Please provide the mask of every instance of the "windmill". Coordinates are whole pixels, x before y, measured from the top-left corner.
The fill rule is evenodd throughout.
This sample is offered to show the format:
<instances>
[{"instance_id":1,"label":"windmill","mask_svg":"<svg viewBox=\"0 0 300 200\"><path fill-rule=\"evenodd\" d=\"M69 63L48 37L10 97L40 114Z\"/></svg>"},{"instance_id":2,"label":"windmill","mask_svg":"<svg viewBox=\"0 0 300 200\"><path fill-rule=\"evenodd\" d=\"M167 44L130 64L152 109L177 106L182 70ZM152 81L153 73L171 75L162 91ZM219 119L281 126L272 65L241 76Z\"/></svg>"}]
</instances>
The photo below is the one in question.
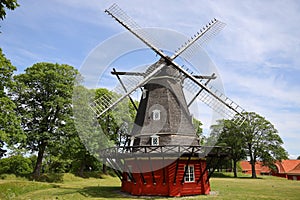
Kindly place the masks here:
<instances>
[{"instance_id":1,"label":"windmill","mask_svg":"<svg viewBox=\"0 0 300 200\"><path fill-rule=\"evenodd\" d=\"M122 181L122 190L134 195L153 195L174 196L206 194L210 191L208 168L213 167L206 163L205 158L210 157L222 158L227 153L221 148L215 148L218 152L210 153L211 147L200 146L196 136L189 110L190 105L197 99L202 101L208 106L225 117L234 120L238 126L245 120L242 114L245 110L208 83L216 78L215 74L207 76L193 74L188 70L176 63L175 59L184 54L192 54L194 49L204 44L224 27L224 23L214 19L173 53L172 57L168 55L159 48L160 44L156 42L154 38L146 32L131 18L115 4L104 11L118 22L160 57L158 61L151 65L143 72L123 72L113 69L112 74L117 77L123 90L123 95L107 95L95 100L91 106L98 118L115 107L127 97L134 103L130 95L138 89L142 89L142 96L138 107L134 125L128 143L124 146L113 147L102 151L101 156L115 171ZM190 102L186 101L183 88L194 95Z\"/></svg>"}]
</instances>

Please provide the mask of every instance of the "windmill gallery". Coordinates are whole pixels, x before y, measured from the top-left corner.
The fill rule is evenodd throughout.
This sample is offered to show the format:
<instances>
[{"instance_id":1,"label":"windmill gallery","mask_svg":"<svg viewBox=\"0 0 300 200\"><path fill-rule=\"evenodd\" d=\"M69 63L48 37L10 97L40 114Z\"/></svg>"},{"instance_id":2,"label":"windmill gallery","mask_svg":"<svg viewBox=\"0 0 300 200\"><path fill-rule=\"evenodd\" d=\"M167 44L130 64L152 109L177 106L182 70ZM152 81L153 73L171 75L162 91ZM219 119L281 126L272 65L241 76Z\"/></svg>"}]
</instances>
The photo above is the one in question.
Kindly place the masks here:
<instances>
[{"instance_id":1,"label":"windmill gallery","mask_svg":"<svg viewBox=\"0 0 300 200\"><path fill-rule=\"evenodd\" d=\"M188 195L208 194L210 190L209 179L214 170L214 166L217 161L226 157L228 149L223 147L200 146L199 140L196 135L189 109L195 99L199 99L212 109L230 119L234 119L237 125L241 124L245 120L242 114L245 110L209 84L212 80L216 79L215 74L209 75L194 75L175 62L176 58L194 48L198 48L215 34L221 30L224 24L215 18L198 33L184 44L171 56L164 53L159 46L153 44L151 37L144 33L138 24L131 19L128 15L115 4L104 11L156 53L161 58L142 72L120 72L113 68L112 75L116 76L125 93L114 98L104 96L96 100L91 106L99 119L109 110L112 109L124 99L129 97L132 102L131 95L135 90L139 89L143 91L141 96L134 123L128 142L123 146L118 146L105 149L100 152L101 158L113 168L122 182L122 191L135 195L183 196ZM183 88L195 96L187 103ZM131 83L126 85L123 81Z\"/></svg>"}]
</instances>

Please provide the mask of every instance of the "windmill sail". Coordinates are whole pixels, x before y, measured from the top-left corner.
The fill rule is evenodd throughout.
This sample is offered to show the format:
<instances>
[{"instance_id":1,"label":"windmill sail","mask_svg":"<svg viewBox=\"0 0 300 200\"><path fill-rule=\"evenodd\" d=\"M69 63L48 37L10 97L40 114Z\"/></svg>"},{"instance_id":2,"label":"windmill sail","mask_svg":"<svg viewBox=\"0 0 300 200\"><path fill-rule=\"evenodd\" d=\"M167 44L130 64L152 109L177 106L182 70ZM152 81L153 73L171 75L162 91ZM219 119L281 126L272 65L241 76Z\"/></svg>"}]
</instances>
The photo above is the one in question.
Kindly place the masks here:
<instances>
[{"instance_id":1,"label":"windmill sail","mask_svg":"<svg viewBox=\"0 0 300 200\"><path fill-rule=\"evenodd\" d=\"M182 75L186 77L185 81L184 86L187 90L195 94L196 93L201 89L202 91L200 94L200 100L201 100L207 105L220 114L227 118L235 120L236 124L240 125L245 121L245 117L241 114L244 112L244 109L227 97L219 91L211 86L207 86L192 75L186 70L184 69L176 63L172 61L171 60L171 65L177 69L182 73Z\"/></svg>"},{"instance_id":2,"label":"windmill sail","mask_svg":"<svg viewBox=\"0 0 300 200\"><path fill-rule=\"evenodd\" d=\"M155 41L156 40L152 37L146 32L129 16L116 4L114 4L104 11L111 16L124 27L148 46L159 55L162 57L166 57L166 56L161 50L156 47L156 46L160 45Z\"/></svg>"},{"instance_id":3,"label":"windmill sail","mask_svg":"<svg viewBox=\"0 0 300 200\"><path fill-rule=\"evenodd\" d=\"M216 19L213 19L209 24L205 26L198 32L193 36L179 48L175 51L175 54L170 58L173 60L179 56L179 55L185 51L191 53L194 45L196 44L197 46L199 45L201 46L208 42L212 37L218 33L224 28L226 24ZM198 41L197 42L197 43L194 42Z\"/></svg>"},{"instance_id":4,"label":"windmill sail","mask_svg":"<svg viewBox=\"0 0 300 200\"><path fill-rule=\"evenodd\" d=\"M116 4L113 5L104 11L111 16L125 28L132 33L153 50L159 55L164 58L168 57L159 49L160 43L151 35L150 35L144 30L129 16ZM211 39L215 35L219 32L225 27L225 23L222 22L216 19L212 19L210 23L205 26L185 43L181 47L176 50L174 55L170 58L173 60L179 56L179 55L185 51L188 52L192 52L194 44L201 45L203 45ZM190 50L186 50L190 48Z\"/></svg>"},{"instance_id":5,"label":"windmill sail","mask_svg":"<svg viewBox=\"0 0 300 200\"><path fill-rule=\"evenodd\" d=\"M108 110L112 108L138 88L142 86L146 83L166 65L171 65L179 71L181 76L186 77L184 86L189 92L197 93L201 88L201 92L199 95L199 99L201 100L215 111L230 119L236 118L237 124L241 124L245 120L242 114L245 111L239 106L220 92L211 86L206 85L193 76L186 70L173 61L174 59L184 52L186 55L192 54L193 48L197 48L208 40L222 29L225 24L217 20L214 20L201 31L178 49L173 56L169 57L158 48L155 46L159 46L152 37L147 34L137 23L115 4L108 8L105 12L114 18L118 22L143 42L159 55L161 56L161 60L149 67L148 73L141 81L132 81L131 88L127 90L128 92L116 100L112 98L105 98L95 101L95 107L99 104L99 108L97 111L97 118ZM103 101L105 105L100 105ZM109 101L105 100L109 99Z\"/></svg>"},{"instance_id":6,"label":"windmill sail","mask_svg":"<svg viewBox=\"0 0 300 200\"><path fill-rule=\"evenodd\" d=\"M208 88L208 90L204 90L198 85L190 79L186 79L183 84L183 88L190 92L192 94L194 94L198 93L197 99L200 100L215 111L224 117L230 119L234 119L234 120L237 125L241 125L245 120L245 119L241 114L246 111L240 106L217 89L211 85L205 85L205 83L202 83L202 79L198 81Z\"/></svg>"},{"instance_id":7,"label":"windmill sail","mask_svg":"<svg viewBox=\"0 0 300 200\"><path fill-rule=\"evenodd\" d=\"M111 96L112 95L104 96L100 97L100 98L95 100L91 106L92 110L97 114L97 117L99 117L105 113L107 111L111 109L132 93L138 88L142 86L146 83L166 65L166 64L162 59L157 62L148 68L151 70L147 70L146 75L143 79L142 79L136 84L131 84L131 88L126 90L128 91L120 97L118 94Z\"/></svg>"}]
</instances>

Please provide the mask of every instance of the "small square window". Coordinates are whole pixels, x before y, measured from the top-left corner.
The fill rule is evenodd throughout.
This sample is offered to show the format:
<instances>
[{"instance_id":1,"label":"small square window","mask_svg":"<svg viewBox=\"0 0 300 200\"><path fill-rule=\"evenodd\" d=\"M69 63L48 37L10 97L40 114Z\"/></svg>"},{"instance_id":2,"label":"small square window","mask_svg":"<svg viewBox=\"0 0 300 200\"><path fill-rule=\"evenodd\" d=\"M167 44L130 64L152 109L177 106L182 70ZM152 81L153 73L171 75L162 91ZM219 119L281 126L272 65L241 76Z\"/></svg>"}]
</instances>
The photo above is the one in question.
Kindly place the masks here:
<instances>
[{"instance_id":1,"label":"small square window","mask_svg":"<svg viewBox=\"0 0 300 200\"><path fill-rule=\"evenodd\" d=\"M152 135L151 138L151 145L154 146L158 146L159 144L159 136L157 135Z\"/></svg>"},{"instance_id":2,"label":"small square window","mask_svg":"<svg viewBox=\"0 0 300 200\"><path fill-rule=\"evenodd\" d=\"M152 112L152 116L153 120L157 121L160 120L160 112L162 111L158 110L153 110Z\"/></svg>"},{"instance_id":3,"label":"small square window","mask_svg":"<svg viewBox=\"0 0 300 200\"><path fill-rule=\"evenodd\" d=\"M158 138L152 138L152 144L153 146L157 146L158 144Z\"/></svg>"}]
</instances>

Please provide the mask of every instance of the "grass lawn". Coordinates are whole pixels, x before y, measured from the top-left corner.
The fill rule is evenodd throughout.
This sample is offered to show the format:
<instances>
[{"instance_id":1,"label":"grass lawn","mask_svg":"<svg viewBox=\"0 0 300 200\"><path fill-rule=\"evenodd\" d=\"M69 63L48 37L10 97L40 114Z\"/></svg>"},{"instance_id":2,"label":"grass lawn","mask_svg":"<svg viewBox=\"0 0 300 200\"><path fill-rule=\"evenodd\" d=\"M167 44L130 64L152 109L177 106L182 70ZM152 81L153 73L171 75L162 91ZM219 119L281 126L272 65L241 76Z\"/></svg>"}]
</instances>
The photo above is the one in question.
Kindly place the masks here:
<instances>
[{"instance_id":1,"label":"grass lawn","mask_svg":"<svg viewBox=\"0 0 300 200\"><path fill-rule=\"evenodd\" d=\"M63 183L45 183L29 181L23 178L17 178L13 176L9 176L4 179L0 180L0 199L70 199L74 200L79 199L134 199L134 197L120 192L120 182L118 178L109 176L102 176L102 178L89 178L85 179L77 177L71 174L65 174ZM300 181L293 181L275 177L264 176L257 179L252 179L246 176L236 179L229 177L219 178L215 177L211 178L212 195L207 195L177 198L141 197L136 197L136 199L208 199L278 199L300 199Z\"/></svg>"}]
</instances>

